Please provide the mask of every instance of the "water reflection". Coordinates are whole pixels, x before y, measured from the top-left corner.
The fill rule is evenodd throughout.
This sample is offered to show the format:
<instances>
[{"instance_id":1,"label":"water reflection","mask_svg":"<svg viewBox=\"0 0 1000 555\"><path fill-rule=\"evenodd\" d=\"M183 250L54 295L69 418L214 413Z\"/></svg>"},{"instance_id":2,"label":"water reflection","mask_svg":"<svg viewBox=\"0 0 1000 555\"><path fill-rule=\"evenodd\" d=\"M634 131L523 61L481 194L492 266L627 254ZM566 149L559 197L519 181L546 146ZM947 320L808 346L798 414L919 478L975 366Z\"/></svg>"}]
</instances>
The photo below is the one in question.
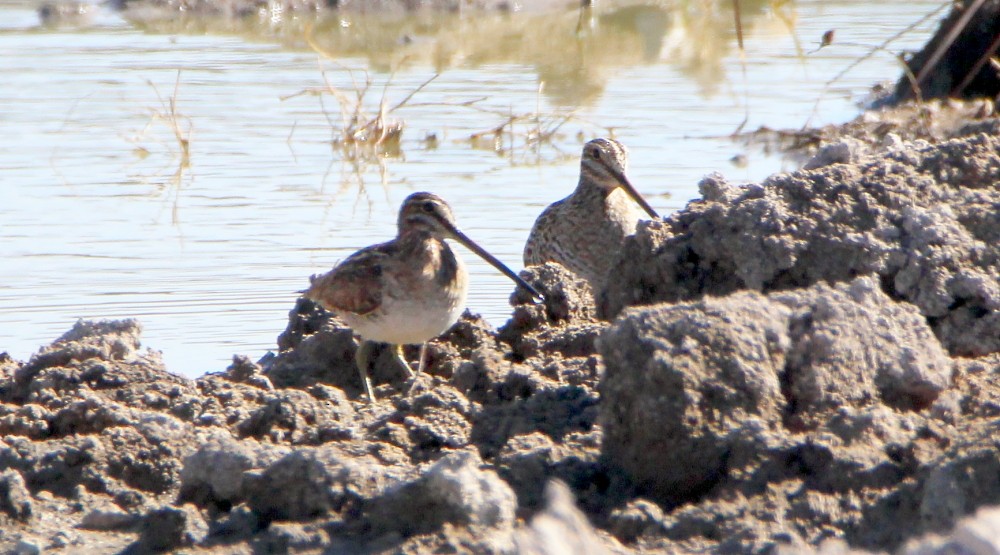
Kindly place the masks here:
<instances>
[{"instance_id":1,"label":"water reflection","mask_svg":"<svg viewBox=\"0 0 1000 555\"><path fill-rule=\"evenodd\" d=\"M39 19L42 25L49 28L72 27L81 27L93 24L95 13L101 8L87 2L68 1L70 2L46 2L38 8Z\"/></svg>"},{"instance_id":2,"label":"water reflection","mask_svg":"<svg viewBox=\"0 0 1000 555\"><path fill-rule=\"evenodd\" d=\"M136 26L150 32L236 34L256 40L274 40L291 49L314 49L329 59L361 58L375 72L390 73L406 68L430 66L439 72L459 67L480 68L495 64L517 63L532 68L539 80L546 83L544 93L554 105L572 107L593 106L604 94L608 80L623 68L666 61L694 79L705 92L713 93L725 76L724 59L730 55L736 30L731 2L696 1L684 2L670 8L657 4L629 4L601 3L596 7L546 12L485 14L469 17L454 13L379 14L375 13L327 12L317 17L302 13L276 19L267 13L242 19L194 17L172 15L167 19L146 10L127 10L124 16ZM742 25L749 27L753 20L771 11L788 9L792 2L777 0L741 1Z\"/></svg>"},{"instance_id":3,"label":"water reflection","mask_svg":"<svg viewBox=\"0 0 1000 555\"><path fill-rule=\"evenodd\" d=\"M693 36L710 42L725 43L724 39L701 33L690 33L672 28L672 24L689 21L656 4L604 9L593 8L540 14L505 14L468 19L452 14L388 19L370 15L332 16L319 21L311 31L312 43L327 56L363 56L372 67L387 71L400 65L431 64L439 72L456 67L483 67L491 64L512 63L530 66L546 85L544 93L553 104L564 106L591 106L603 96L609 75L624 67L658 62L664 41L669 34Z\"/></svg>"}]
</instances>

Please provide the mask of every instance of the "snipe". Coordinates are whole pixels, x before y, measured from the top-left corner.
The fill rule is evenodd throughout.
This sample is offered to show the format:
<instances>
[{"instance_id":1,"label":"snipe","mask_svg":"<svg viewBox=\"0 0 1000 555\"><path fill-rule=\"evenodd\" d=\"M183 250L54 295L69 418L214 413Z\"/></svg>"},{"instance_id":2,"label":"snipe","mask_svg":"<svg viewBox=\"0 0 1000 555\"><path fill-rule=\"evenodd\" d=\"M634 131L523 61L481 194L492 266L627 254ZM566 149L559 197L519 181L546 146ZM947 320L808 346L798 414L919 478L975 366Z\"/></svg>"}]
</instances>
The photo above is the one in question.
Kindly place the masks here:
<instances>
[{"instance_id":1,"label":"snipe","mask_svg":"<svg viewBox=\"0 0 1000 555\"><path fill-rule=\"evenodd\" d=\"M633 234L642 215L639 207L655 220L660 217L632 185L626 176L628 159L625 147L614 139L599 138L588 142L583 148L579 182L573 194L548 206L536 220L529 235L523 254L524 265L536 265L551 261L557 262L589 281L596 292L603 284L626 237Z\"/></svg>"},{"instance_id":2,"label":"snipe","mask_svg":"<svg viewBox=\"0 0 1000 555\"><path fill-rule=\"evenodd\" d=\"M413 374L403 356L401 345L422 344L417 372L423 371L427 341L445 332L456 322L464 309L469 286L468 274L464 264L444 240L449 239L457 241L481 257L537 298L542 297L534 288L458 229L451 209L446 202L434 194L423 192L410 195L401 206L398 219L398 231L395 239L359 250L325 274L311 277L311 285L303 294L336 314L363 339L355 360L366 392L371 401L374 396L367 370L373 341L393 344L397 357L408 371Z\"/></svg>"}]
</instances>

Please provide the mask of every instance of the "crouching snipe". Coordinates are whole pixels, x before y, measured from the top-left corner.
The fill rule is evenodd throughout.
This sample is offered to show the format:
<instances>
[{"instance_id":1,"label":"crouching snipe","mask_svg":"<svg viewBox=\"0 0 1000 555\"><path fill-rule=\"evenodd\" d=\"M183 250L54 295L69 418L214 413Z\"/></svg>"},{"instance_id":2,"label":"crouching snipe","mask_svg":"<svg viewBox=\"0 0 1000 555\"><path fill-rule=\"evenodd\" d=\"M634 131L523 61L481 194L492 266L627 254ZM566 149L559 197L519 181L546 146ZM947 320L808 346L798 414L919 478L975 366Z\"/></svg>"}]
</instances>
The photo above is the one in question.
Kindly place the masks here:
<instances>
[{"instance_id":1,"label":"crouching snipe","mask_svg":"<svg viewBox=\"0 0 1000 555\"><path fill-rule=\"evenodd\" d=\"M537 265L550 261L558 263L587 280L596 292L602 288L627 236L633 235L644 212L655 220L660 216L637 191L626 176L628 158L626 148L616 140L600 138L588 142L583 148L579 181L573 194L548 206L535 221L524 249L523 260L525 265Z\"/></svg>"}]
</instances>

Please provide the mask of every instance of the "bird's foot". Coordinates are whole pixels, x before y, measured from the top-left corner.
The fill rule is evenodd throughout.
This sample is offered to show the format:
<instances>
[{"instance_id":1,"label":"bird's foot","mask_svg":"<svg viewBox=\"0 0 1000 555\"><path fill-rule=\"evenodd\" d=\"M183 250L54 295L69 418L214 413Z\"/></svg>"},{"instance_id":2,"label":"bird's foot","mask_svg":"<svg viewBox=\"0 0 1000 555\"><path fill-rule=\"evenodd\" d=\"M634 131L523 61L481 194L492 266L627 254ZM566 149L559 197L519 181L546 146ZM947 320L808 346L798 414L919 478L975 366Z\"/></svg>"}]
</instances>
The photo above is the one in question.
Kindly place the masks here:
<instances>
[{"instance_id":1,"label":"bird's foot","mask_svg":"<svg viewBox=\"0 0 1000 555\"><path fill-rule=\"evenodd\" d=\"M401 365L407 372L410 378L412 378L415 376L414 372L405 358L402 345L394 345L393 347L395 356L398 361Z\"/></svg>"}]
</instances>

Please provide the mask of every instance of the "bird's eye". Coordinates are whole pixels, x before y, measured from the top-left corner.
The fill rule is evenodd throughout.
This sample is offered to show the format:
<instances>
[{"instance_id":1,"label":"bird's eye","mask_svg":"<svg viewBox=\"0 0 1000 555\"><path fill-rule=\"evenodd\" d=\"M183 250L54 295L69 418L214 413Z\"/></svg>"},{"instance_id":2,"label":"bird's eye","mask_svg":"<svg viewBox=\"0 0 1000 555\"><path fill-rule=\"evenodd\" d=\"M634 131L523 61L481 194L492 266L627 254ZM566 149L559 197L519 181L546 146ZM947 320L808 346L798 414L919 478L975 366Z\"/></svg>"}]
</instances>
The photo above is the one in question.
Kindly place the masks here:
<instances>
[{"instance_id":1,"label":"bird's eye","mask_svg":"<svg viewBox=\"0 0 1000 555\"><path fill-rule=\"evenodd\" d=\"M422 206L423 211L429 213L433 212L435 208L434 203L430 202L424 202Z\"/></svg>"},{"instance_id":2,"label":"bird's eye","mask_svg":"<svg viewBox=\"0 0 1000 555\"><path fill-rule=\"evenodd\" d=\"M591 156L596 160L600 161L601 159L601 154L599 150L594 150L591 152Z\"/></svg>"}]
</instances>

